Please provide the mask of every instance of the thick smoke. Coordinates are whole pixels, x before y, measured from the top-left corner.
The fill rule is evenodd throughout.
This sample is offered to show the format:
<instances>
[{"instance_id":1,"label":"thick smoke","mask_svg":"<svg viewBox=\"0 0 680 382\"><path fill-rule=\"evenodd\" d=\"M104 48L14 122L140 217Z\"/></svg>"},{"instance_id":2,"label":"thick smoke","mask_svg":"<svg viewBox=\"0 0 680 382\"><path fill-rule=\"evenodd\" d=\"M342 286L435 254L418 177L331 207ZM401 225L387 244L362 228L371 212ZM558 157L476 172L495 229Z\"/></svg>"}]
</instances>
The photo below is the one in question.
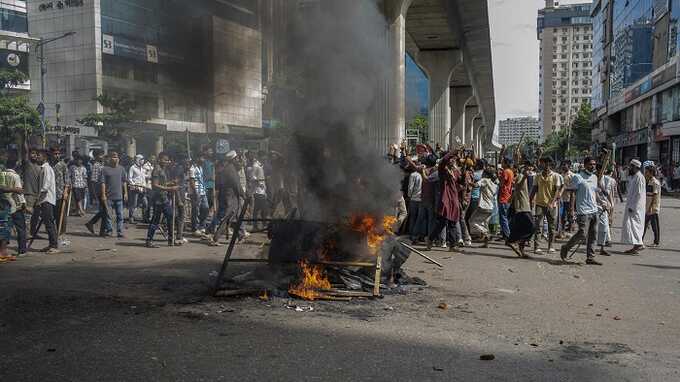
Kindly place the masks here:
<instances>
[{"instance_id":1,"label":"thick smoke","mask_svg":"<svg viewBox=\"0 0 680 382\"><path fill-rule=\"evenodd\" d=\"M303 7L299 6L291 30L289 45L295 68L301 72L303 96L293 112L293 136L289 153L299 169L304 192L303 203L304 217L309 219L336 220L354 213L369 213L378 216L391 212L394 196L399 189L399 175L397 170L383 159L382 153L371 140L371 129L375 128L375 112L384 108L384 97L379 96L389 69L386 20L376 0L322 0Z\"/></svg>"}]
</instances>

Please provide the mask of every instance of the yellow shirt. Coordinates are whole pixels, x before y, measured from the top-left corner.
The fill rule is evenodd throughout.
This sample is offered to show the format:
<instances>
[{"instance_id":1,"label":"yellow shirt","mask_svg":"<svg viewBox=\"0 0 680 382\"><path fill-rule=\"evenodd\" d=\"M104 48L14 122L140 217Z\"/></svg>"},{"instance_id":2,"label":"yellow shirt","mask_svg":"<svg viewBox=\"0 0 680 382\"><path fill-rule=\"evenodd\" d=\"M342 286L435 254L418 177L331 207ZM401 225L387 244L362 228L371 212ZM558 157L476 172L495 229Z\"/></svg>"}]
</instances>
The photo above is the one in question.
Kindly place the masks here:
<instances>
[{"instance_id":1,"label":"yellow shirt","mask_svg":"<svg viewBox=\"0 0 680 382\"><path fill-rule=\"evenodd\" d=\"M562 185L559 176L555 173L551 171L547 176L543 176L542 172L537 175L536 178L537 189L535 202L537 206L545 207L549 207L551 202L555 199L556 194Z\"/></svg>"}]
</instances>

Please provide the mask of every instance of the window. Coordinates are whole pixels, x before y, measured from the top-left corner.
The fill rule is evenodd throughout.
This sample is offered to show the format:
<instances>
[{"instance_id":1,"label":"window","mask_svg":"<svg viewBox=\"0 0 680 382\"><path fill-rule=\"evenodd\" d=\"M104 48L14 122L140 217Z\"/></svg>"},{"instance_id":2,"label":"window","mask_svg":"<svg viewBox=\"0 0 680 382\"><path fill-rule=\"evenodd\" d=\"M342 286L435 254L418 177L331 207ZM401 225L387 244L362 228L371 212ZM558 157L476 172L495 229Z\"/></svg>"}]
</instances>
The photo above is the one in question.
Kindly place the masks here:
<instances>
[{"instance_id":1,"label":"window","mask_svg":"<svg viewBox=\"0 0 680 382\"><path fill-rule=\"evenodd\" d=\"M28 29L27 18L26 13L16 11L3 8L0 8L0 30L18 33L28 33Z\"/></svg>"}]
</instances>

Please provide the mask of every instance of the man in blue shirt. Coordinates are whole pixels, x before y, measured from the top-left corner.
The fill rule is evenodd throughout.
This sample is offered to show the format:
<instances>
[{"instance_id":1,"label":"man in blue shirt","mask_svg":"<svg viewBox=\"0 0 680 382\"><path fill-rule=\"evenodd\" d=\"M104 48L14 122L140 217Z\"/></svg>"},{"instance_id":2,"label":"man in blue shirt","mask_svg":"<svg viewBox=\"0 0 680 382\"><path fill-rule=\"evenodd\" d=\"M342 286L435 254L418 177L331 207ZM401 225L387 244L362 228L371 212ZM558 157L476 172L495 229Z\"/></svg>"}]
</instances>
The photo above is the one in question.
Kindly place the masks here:
<instances>
[{"instance_id":1,"label":"man in blue shirt","mask_svg":"<svg viewBox=\"0 0 680 382\"><path fill-rule=\"evenodd\" d=\"M597 197L598 183L598 178L595 172L596 168L596 162L592 157L587 157L584 161L584 170L572 177L572 186L575 190L576 219L578 227L578 231L566 244L562 246L560 255L563 261L567 259L568 255L572 248L583 241L586 241L586 253L587 257L586 264L595 265L603 265L594 259L594 251L593 246L597 235L598 213Z\"/></svg>"}]
</instances>

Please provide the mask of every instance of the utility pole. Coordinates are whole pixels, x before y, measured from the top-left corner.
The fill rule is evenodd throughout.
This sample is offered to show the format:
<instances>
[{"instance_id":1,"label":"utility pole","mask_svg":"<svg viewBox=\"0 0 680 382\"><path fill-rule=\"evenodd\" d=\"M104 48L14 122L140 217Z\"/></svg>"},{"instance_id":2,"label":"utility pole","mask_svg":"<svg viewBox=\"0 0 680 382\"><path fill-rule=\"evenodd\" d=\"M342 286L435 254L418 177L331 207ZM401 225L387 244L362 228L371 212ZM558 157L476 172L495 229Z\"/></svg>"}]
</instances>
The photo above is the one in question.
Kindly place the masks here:
<instances>
[{"instance_id":1,"label":"utility pole","mask_svg":"<svg viewBox=\"0 0 680 382\"><path fill-rule=\"evenodd\" d=\"M46 132L45 109L45 79L47 71L46 68L45 63L44 46L55 41L74 35L76 32L72 31L66 33L61 36L49 39L40 39L37 45L40 50L39 56L38 58L40 62L40 103L38 106L38 110L40 114L40 118L42 133L42 147L46 148Z\"/></svg>"}]
</instances>

